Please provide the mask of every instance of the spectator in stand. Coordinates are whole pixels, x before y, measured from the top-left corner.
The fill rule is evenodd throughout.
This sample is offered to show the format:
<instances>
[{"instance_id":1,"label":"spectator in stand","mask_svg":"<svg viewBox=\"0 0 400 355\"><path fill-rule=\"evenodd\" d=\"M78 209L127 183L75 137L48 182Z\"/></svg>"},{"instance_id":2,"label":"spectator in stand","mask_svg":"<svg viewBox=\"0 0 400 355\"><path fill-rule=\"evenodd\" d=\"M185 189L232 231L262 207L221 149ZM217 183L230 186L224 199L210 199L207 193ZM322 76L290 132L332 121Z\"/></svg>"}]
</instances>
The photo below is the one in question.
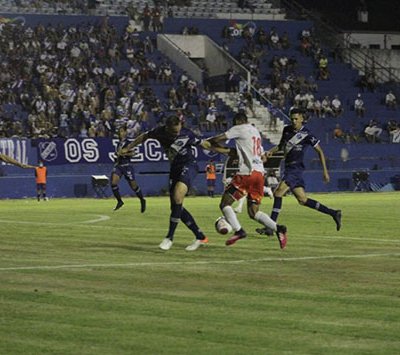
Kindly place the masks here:
<instances>
[{"instance_id":1,"label":"spectator in stand","mask_svg":"<svg viewBox=\"0 0 400 355\"><path fill-rule=\"evenodd\" d=\"M370 143L374 143L378 142L383 130L378 125L377 121L375 120L370 120L369 124L366 127L364 131L366 140Z\"/></svg>"},{"instance_id":2,"label":"spectator in stand","mask_svg":"<svg viewBox=\"0 0 400 355\"><path fill-rule=\"evenodd\" d=\"M143 28L145 32L149 31L151 20L152 12L151 14L151 10L148 5L149 4L146 4L143 10L142 14Z\"/></svg>"},{"instance_id":3,"label":"spectator in stand","mask_svg":"<svg viewBox=\"0 0 400 355\"><path fill-rule=\"evenodd\" d=\"M269 45L271 49L280 49L281 46L280 42L280 38L275 27L272 27L270 32L269 35Z\"/></svg>"},{"instance_id":4,"label":"spectator in stand","mask_svg":"<svg viewBox=\"0 0 400 355\"><path fill-rule=\"evenodd\" d=\"M358 143L360 139L360 136L357 129L355 128L357 127L353 124L350 129L347 136L350 142Z\"/></svg>"},{"instance_id":5,"label":"spectator in stand","mask_svg":"<svg viewBox=\"0 0 400 355\"><path fill-rule=\"evenodd\" d=\"M331 103L332 113L335 118L341 116L343 113L343 109L342 104L338 96L339 95L335 95L334 98Z\"/></svg>"},{"instance_id":6,"label":"spectator in stand","mask_svg":"<svg viewBox=\"0 0 400 355\"><path fill-rule=\"evenodd\" d=\"M326 56L322 55L319 61L318 65L319 73L318 71L318 76L319 80L329 80L330 76L330 74L328 66L328 60Z\"/></svg>"},{"instance_id":7,"label":"spectator in stand","mask_svg":"<svg viewBox=\"0 0 400 355\"><path fill-rule=\"evenodd\" d=\"M354 102L354 109L356 113L357 116L362 118L363 116L364 118L365 113L364 100L363 102L360 92L357 96L357 97Z\"/></svg>"},{"instance_id":8,"label":"spectator in stand","mask_svg":"<svg viewBox=\"0 0 400 355\"><path fill-rule=\"evenodd\" d=\"M328 115L333 116L333 111L331 106L331 102L330 101L329 96L325 96L321 103L322 113L322 118L325 118L327 114Z\"/></svg>"},{"instance_id":9,"label":"spectator in stand","mask_svg":"<svg viewBox=\"0 0 400 355\"><path fill-rule=\"evenodd\" d=\"M289 36L287 31L285 31L281 37L280 40L280 44L282 49L286 49L285 50L290 48L290 43Z\"/></svg>"},{"instance_id":10,"label":"spectator in stand","mask_svg":"<svg viewBox=\"0 0 400 355\"><path fill-rule=\"evenodd\" d=\"M390 143L400 143L400 123L395 126L389 131L390 139Z\"/></svg>"},{"instance_id":11,"label":"spectator in stand","mask_svg":"<svg viewBox=\"0 0 400 355\"><path fill-rule=\"evenodd\" d=\"M217 113L218 111L216 107L215 107L213 103L208 109L208 112L206 118L206 127L207 131L215 131L217 122Z\"/></svg>"},{"instance_id":12,"label":"spectator in stand","mask_svg":"<svg viewBox=\"0 0 400 355\"><path fill-rule=\"evenodd\" d=\"M392 91L390 91L386 94L385 99L385 104L388 109L396 110L397 102L397 101L396 97Z\"/></svg>"},{"instance_id":13,"label":"spectator in stand","mask_svg":"<svg viewBox=\"0 0 400 355\"><path fill-rule=\"evenodd\" d=\"M336 124L335 129L333 131L333 137L335 140L339 140L344 143L346 139L346 137L345 133L342 129L340 125L341 124Z\"/></svg>"}]
</instances>

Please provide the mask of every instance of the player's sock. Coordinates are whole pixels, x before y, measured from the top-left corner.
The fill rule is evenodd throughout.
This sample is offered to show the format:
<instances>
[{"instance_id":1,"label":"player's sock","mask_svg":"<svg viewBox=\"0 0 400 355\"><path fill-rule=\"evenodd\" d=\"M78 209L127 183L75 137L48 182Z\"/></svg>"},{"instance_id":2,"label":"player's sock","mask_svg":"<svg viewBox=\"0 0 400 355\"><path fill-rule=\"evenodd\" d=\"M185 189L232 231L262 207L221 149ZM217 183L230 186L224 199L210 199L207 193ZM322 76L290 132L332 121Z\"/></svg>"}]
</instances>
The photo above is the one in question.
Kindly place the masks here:
<instances>
[{"instance_id":1,"label":"player's sock","mask_svg":"<svg viewBox=\"0 0 400 355\"><path fill-rule=\"evenodd\" d=\"M201 240L205 239L205 235L204 234L198 226L195 221L192 215L184 208L182 208L181 219L184 224L193 232L197 239Z\"/></svg>"},{"instance_id":2,"label":"player's sock","mask_svg":"<svg viewBox=\"0 0 400 355\"><path fill-rule=\"evenodd\" d=\"M271 219L276 222L279 216L281 210L282 204L282 197L275 197L272 211L271 215Z\"/></svg>"},{"instance_id":3,"label":"player's sock","mask_svg":"<svg viewBox=\"0 0 400 355\"><path fill-rule=\"evenodd\" d=\"M275 232L277 229L277 223L274 221L266 214L263 212L259 211L255 214L254 218L256 221L260 223L266 227L273 229Z\"/></svg>"},{"instance_id":4,"label":"player's sock","mask_svg":"<svg viewBox=\"0 0 400 355\"><path fill-rule=\"evenodd\" d=\"M117 200L118 202L122 202L122 200L120 194L118 185L112 185L111 187L113 194Z\"/></svg>"},{"instance_id":5,"label":"player's sock","mask_svg":"<svg viewBox=\"0 0 400 355\"><path fill-rule=\"evenodd\" d=\"M316 210L322 213L327 214L331 216L334 216L336 212L335 210L331 209L315 200L308 198L305 203L304 205L308 207Z\"/></svg>"},{"instance_id":6,"label":"player's sock","mask_svg":"<svg viewBox=\"0 0 400 355\"><path fill-rule=\"evenodd\" d=\"M181 217L182 211L182 204L178 204L172 203L171 210L169 228L167 236L169 239L173 240L174 234L175 231Z\"/></svg>"},{"instance_id":7,"label":"player's sock","mask_svg":"<svg viewBox=\"0 0 400 355\"><path fill-rule=\"evenodd\" d=\"M40 194L37 194L37 201L40 201Z\"/></svg>"},{"instance_id":8,"label":"player's sock","mask_svg":"<svg viewBox=\"0 0 400 355\"><path fill-rule=\"evenodd\" d=\"M242 228L238 219L237 218L236 214L233 209L232 206L225 206L222 210L223 213L228 222L232 227L235 232L240 230Z\"/></svg>"},{"instance_id":9,"label":"player's sock","mask_svg":"<svg viewBox=\"0 0 400 355\"><path fill-rule=\"evenodd\" d=\"M143 195L140 187L138 185L135 189L134 187L133 190L139 199L143 199Z\"/></svg>"}]
</instances>

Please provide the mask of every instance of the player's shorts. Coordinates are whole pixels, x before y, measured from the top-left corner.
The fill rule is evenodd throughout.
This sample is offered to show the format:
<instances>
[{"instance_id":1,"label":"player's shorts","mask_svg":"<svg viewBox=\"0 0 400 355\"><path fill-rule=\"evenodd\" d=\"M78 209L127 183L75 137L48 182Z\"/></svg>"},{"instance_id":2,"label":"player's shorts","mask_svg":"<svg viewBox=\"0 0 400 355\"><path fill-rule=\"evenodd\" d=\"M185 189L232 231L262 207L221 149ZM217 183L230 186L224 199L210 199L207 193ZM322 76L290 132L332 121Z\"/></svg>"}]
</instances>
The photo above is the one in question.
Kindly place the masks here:
<instances>
[{"instance_id":1,"label":"player's shorts","mask_svg":"<svg viewBox=\"0 0 400 355\"><path fill-rule=\"evenodd\" d=\"M40 190L45 190L46 188L46 184L44 183L40 183L36 184L37 189Z\"/></svg>"},{"instance_id":2,"label":"player's shorts","mask_svg":"<svg viewBox=\"0 0 400 355\"><path fill-rule=\"evenodd\" d=\"M288 186L291 190L296 189L294 188L300 187L304 188L305 186L304 180L303 177L303 170L295 168L285 168L284 173L282 177L282 179Z\"/></svg>"},{"instance_id":3,"label":"player's shorts","mask_svg":"<svg viewBox=\"0 0 400 355\"><path fill-rule=\"evenodd\" d=\"M236 200L240 199L247 194L247 198L257 204L260 204L264 194L264 177L263 173L257 171L253 171L250 175L240 175L236 174L233 178L230 184L227 186L226 191Z\"/></svg>"},{"instance_id":4,"label":"player's shorts","mask_svg":"<svg viewBox=\"0 0 400 355\"><path fill-rule=\"evenodd\" d=\"M126 164L128 165L118 165L113 168L112 173L117 175L120 177L124 176L128 181L135 181L135 174L134 167L130 164Z\"/></svg>"},{"instance_id":5,"label":"player's shorts","mask_svg":"<svg viewBox=\"0 0 400 355\"><path fill-rule=\"evenodd\" d=\"M216 179L207 179L207 186L211 186L214 187L216 183Z\"/></svg>"},{"instance_id":6,"label":"player's shorts","mask_svg":"<svg viewBox=\"0 0 400 355\"><path fill-rule=\"evenodd\" d=\"M193 182L196 177L198 173L198 168L197 164L188 164L177 168L173 167L171 167L170 176L170 192L172 192L177 182L181 182L183 183L189 188L192 186Z\"/></svg>"}]
</instances>

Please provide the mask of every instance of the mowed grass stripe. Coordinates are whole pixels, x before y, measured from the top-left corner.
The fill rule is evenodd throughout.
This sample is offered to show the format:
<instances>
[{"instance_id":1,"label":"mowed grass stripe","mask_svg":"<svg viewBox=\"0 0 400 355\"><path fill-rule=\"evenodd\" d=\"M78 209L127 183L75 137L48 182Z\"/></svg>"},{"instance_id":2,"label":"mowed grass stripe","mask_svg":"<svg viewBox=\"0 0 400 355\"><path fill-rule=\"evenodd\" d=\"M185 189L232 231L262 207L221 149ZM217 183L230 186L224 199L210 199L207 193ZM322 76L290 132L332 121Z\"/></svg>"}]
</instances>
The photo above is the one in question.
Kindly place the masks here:
<instances>
[{"instance_id":1,"label":"mowed grass stripe","mask_svg":"<svg viewBox=\"0 0 400 355\"><path fill-rule=\"evenodd\" d=\"M117 213L109 212L115 203L111 200L53 200L46 204L38 204L33 201L0 201L1 219L43 222L42 226L6 223L7 232L2 231L0 268L10 266L51 266L88 263L107 266L70 269L1 270L0 305L1 318L0 326L0 353L9 354L312 354L397 354L400 347L398 274L399 260L396 241L400 241L398 228L399 194L347 194L317 195L313 197L329 205L342 208L345 223L341 232L337 233L330 218L300 206L290 197L285 198L282 220L288 225L290 232L288 249L282 252L274 239L270 240L253 235L229 249L223 245L225 239L213 232L213 223L218 215L218 199L188 198L186 204L203 228L210 233L211 246L195 253L186 253L183 248L194 238L183 226L179 227L173 248L167 254L157 249L168 224L168 200L164 198L148 198L149 210L143 215L139 214L137 199L127 199L126 205ZM90 225L77 224L77 220L95 219L97 215L109 215L111 219ZM257 226L242 214L240 218L246 229L253 230ZM268 200L263 209L270 210L270 204Z\"/></svg>"}]
</instances>

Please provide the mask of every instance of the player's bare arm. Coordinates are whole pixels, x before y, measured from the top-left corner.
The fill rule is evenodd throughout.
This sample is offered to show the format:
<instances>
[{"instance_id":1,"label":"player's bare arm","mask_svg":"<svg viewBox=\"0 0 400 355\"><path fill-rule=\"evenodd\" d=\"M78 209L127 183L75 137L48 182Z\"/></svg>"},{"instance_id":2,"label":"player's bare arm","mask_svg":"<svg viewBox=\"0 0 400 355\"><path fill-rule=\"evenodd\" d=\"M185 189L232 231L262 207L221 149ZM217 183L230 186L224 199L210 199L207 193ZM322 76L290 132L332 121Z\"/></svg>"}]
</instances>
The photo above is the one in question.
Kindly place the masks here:
<instances>
[{"instance_id":1,"label":"player's bare arm","mask_svg":"<svg viewBox=\"0 0 400 355\"><path fill-rule=\"evenodd\" d=\"M126 156L129 154L134 155L134 153L132 151L133 148L147 140L148 136L147 132L144 133L140 135L128 145L124 148L119 150L117 153L117 155L121 155Z\"/></svg>"},{"instance_id":2,"label":"player's bare arm","mask_svg":"<svg viewBox=\"0 0 400 355\"><path fill-rule=\"evenodd\" d=\"M330 178L327 167L326 162L325 156L323 151L319 144L314 147L314 148L318 155L323 169L323 178L325 183L329 183L330 179Z\"/></svg>"},{"instance_id":3,"label":"player's bare arm","mask_svg":"<svg viewBox=\"0 0 400 355\"><path fill-rule=\"evenodd\" d=\"M265 162L274 154L279 151L279 146L276 146L267 151L265 151L261 157L262 161Z\"/></svg>"},{"instance_id":4,"label":"player's bare arm","mask_svg":"<svg viewBox=\"0 0 400 355\"><path fill-rule=\"evenodd\" d=\"M30 165L26 164L23 164L8 156L4 154L0 154L0 161L17 166L21 168L28 169L30 168L35 169L35 166Z\"/></svg>"}]
</instances>

